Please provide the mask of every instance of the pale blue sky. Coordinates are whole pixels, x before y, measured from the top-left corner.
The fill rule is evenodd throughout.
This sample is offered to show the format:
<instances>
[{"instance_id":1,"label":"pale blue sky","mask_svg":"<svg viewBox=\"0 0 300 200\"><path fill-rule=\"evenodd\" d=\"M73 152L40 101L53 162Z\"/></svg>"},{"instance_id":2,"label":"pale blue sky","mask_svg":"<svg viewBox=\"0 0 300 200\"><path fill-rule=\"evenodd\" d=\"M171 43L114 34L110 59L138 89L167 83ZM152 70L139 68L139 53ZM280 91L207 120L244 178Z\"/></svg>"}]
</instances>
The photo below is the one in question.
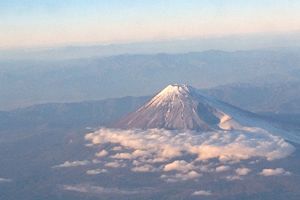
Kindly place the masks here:
<instances>
[{"instance_id":1,"label":"pale blue sky","mask_svg":"<svg viewBox=\"0 0 300 200\"><path fill-rule=\"evenodd\" d=\"M86 0L0 0L0 48L15 47L49 46L71 44L88 44L127 43L141 41L150 41L179 39L215 37L239 34L274 33L294 32L300 30L300 0L191 0Z\"/></svg>"}]
</instances>

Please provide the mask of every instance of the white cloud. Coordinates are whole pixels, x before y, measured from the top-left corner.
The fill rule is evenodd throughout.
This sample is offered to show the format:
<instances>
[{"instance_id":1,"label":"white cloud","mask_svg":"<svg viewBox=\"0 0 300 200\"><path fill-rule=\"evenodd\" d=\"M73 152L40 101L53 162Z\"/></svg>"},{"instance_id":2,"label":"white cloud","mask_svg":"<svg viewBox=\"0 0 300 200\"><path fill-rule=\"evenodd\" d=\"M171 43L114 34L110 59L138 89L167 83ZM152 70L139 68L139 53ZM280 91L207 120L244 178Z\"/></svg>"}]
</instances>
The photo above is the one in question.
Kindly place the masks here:
<instances>
[{"instance_id":1,"label":"white cloud","mask_svg":"<svg viewBox=\"0 0 300 200\"><path fill-rule=\"evenodd\" d=\"M282 168L274 168L276 169L266 168L268 169L263 169L259 174L263 176L270 176L285 175L290 175L291 173L287 171Z\"/></svg>"},{"instance_id":2,"label":"white cloud","mask_svg":"<svg viewBox=\"0 0 300 200\"><path fill-rule=\"evenodd\" d=\"M0 183L3 183L12 182L12 179L5 178L1 178L0 176Z\"/></svg>"},{"instance_id":3,"label":"white cloud","mask_svg":"<svg viewBox=\"0 0 300 200\"><path fill-rule=\"evenodd\" d=\"M226 176L226 179L230 181L241 180L242 180L241 176L237 175L228 175L230 176Z\"/></svg>"},{"instance_id":4,"label":"white cloud","mask_svg":"<svg viewBox=\"0 0 300 200\"><path fill-rule=\"evenodd\" d=\"M63 190L78 192L83 193L102 194L112 194L127 195L136 194L141 192L144 190L125 190L117 188L105 188L100 186L96 186L87 184L78 184L76 185L63 185Z\"/></svg>"},{"instance_id":5,"label":"white cloud","mask_svg":"<svg viewBox=\"0 0 300 200\"><path fill-rule=\"evenodd\" d=\"M212 195L212 192L211 191L199 190L192 193L193 196L208 196Z\"/></svg>"},{"instance_id":6,"label":"white cloud","mask_svg":"<svg viewBox=\"0 0 300 200\"><path fill-rule=\"evenodd\" d=\"M91 175L95 175L103 173L107 173L108 171L105 169L91 169L93 170L88 170L87 169L86 174Z\"/></svg>"},{"instance_id":7,"label":"white cloud","mask_svg":"<svg viewBox=\"0 0 300 200\"><path fill-rule=\"evenodd\" d=\"M122 151L123 149L123 147L121 146L116 146L111 149L114 151Z\"/></svg>"},{"instance_id":8,"label":"white cloud","mask_svg":"<svg viewBox=\"0 0 300 200\"><path fill-rule=\"evenodd\" d=\"M232 160L237 159L239 160L248 159L252 157L262 157L271 160L285 157L292 153L294 149L293 146L287 143L281 138L277 136L274 136L264 131L247 133L239 131L222 131L202 133L192 132L175 133L171 131L158 129L144 130L125 130L101 129L93 133L87 134L85 138L90 141L95 145L99 145L109 143L113 143L128 149L137 150L146 152L156 158L161 158L168 159L178 157L185 153L198 155L198 159L201 160L216 158L224 160Z\"/></svg>"},{"instance_id":9,"label":"white cloud","mask_svg":"<svg viewBox=\"0 0 300 200\"><path fill-rule=\"evenodd\" d=\"M118 153L116 154L110 157L113 157L111 158L122 159L132 159L136 157L132 154L130 153Z\"/></svg>"},{"instance_id":10,"label":"white cloud","mask_svg":"<svg viewBox=\"0 0 300 200\"><path fill-rule=\"evenodd\" d=\"M165 180L172 181L195 179L201 175L201 173L218 172L226 171L230 169L229 165L244 160L255 158L270 160L283 158L289 155L294 151L294 147L279 137L272 135L264 130L253 128L245 129L245 131L226 131L204 132L200 133L191 131L172 131L161 129L137 130L123 130L103 128L87 135L84 138L92 143L90 144L102 148L107 144L113 144L113 148L104 150L98 153L107 155L104 166L110 168L116 168L128 166L134 172L144 172L159 171L166 174L161 177ZM236 170L236 175L227 178L233 180L240 179L240 177L249 173L251 169L245 168L241 168ZM209 164L213 158L214 166Z\"/></svg>"},{"instance_id":11,"label":"white cloud","mask_svg":"<svg viewBox=\"0 0 300 200\"><path fill-rule=\"evenodd\" d=\"M153 172L158 170L151 165L147 164L145 164L145 165L133 167L131 170L134 172Z\"/></svg>"},{"instance_id":12,"label":"white cloud","mask_svg":"<svg viewBox=\"0 0 300 200\"><path fill-rule=\"evenodd\" d=\"M240 168L237 168L235 171L236 174L234 175L229 175L225 177L228 181L233 181L240 180L244 179L241 177L245 176L251 172L252 170L248 168L244 167Z\"/></svg>"},{"instance_id":13,"label":"white cloud","mask_svg":"<svg viewBox=\"0 0 300 200\"><path fill-rule=\"evenodd\" d=\"M187 162L183 160L177 160L170 163L166 164L163 169L165 171L175 171L173 170L179 171L186 172L191 170L195 168L192 164Z\"/></svg>"},{"instance_id":14,"label":"white cloud","mask_svg":"<svg viewBox=\"0 0 300 200\"><path fill-rule=\"evenodd\" d=\"M73 167L82 166L90 164L91 163L87 160L81 160L83 161L78 160L76 161L65 161L64 163L57 165L56 165L51 168L62 168Z\"/></svg>"},{"instance_id":15,"label":"white cloud","mask_svg":"<svg viewBox=\"0 0 300 200\"><path fill-rule=\"evenodd\" d=\"M244 168L239 168L235 170L237 171L235 171L238 176L244 176L250 173L251 171L251 169L243 167Z\"/></svg>"},{"instance_id":16,"label":"white cloud","mask_svg":"<svg viewBox=\"0 0 300 200\"><path fill-rule=\"evenodd\" d=\"M108 155L108 152L106 150L102 150L94 155L98 156L96 157L104 157Z\"/></svg>"},{"instance_id":17,"label":"white cloud","mask_svg":"<svg viewBox=\"0 0 300 200\"><path fill-rule=\"evenodd\" d=\"M162 175L161 178L166 181L169 182L175 182L182 181L193 180L198 178L202 175L195 171L190 171L188 172L181 172L174 174L176 175L171 174L173 175Z\"/></svg>"},{"instance_id":18,"label":"white cloud","mask_svg":"<svg viewBox=\"0 0 300 200\"><path fill-rule=\"evenodd\" d=\"M126 165L127 164L116 161L111 162L105 163L105 167L112 168L117 168L126 167Z\"/></svg>"},{"instance_id":19,"label":"white cloud","mask_svg":"<svg viewBox=\"0 0 300 200\"><path fill-rule=\"evenodd\" d=\"M216 172L224 172L229 170L232 168L230 166L222 165L217 167L216 168Z\"/></svg>"},{"instance_id":20,"label":"white cloud","mask_svg":"<svg viewBox=\"0 0 300 200\"><path fill-rule=\"evenodd\" d=\"M94 164L102 163L104 161L102 161L98 159L92 159L91 163L92 162Z\"/></svg>"}]
</instances>

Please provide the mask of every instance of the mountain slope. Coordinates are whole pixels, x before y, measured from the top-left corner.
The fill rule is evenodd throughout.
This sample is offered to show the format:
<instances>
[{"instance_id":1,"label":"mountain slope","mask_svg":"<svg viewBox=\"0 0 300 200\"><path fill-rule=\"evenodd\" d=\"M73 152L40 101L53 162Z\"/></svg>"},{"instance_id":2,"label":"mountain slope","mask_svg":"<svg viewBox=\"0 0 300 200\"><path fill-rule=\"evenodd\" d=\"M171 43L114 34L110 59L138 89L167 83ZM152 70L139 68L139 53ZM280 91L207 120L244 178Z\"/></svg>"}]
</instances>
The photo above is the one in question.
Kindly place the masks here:
<instances>
[{"instance_id":1,"label":"mountain slope","mask_svg":"<svg viewBox=\"0 0 300 200\"><path fill-rule=\"evenodd\" d=\"M75 128L79 128L103 126L108 126L125 115L133 111L150 98L148 97L124 97L122 98L108 99L104 100L80 102L68 103L57 103L41 104L5 112L0 112L0 139L2 134L2 131L13 130L38 127L49 128L65 128L70 127Z\"/></svg>"},{"instance_id":2,"label":"mountain slope","mask_svg":"<svg viewBox=\"0 0 300 200\"><path fill-rule=\"evenodd\" d=\"M229 130L254 132L261 131L259 132L267 131L291 141L300 143L300 138L295 134L287 131L278 125L267 121L263 119L258 115L238 108L209 96L202 94L196 89L190 86L174 84L168 86L156 95L149 101L137 110L120 120L115 126L116 128L129 129L135 128L140 129L144 129L161 128L165 129L207 131Z\"/></svg>"}]
</instances>

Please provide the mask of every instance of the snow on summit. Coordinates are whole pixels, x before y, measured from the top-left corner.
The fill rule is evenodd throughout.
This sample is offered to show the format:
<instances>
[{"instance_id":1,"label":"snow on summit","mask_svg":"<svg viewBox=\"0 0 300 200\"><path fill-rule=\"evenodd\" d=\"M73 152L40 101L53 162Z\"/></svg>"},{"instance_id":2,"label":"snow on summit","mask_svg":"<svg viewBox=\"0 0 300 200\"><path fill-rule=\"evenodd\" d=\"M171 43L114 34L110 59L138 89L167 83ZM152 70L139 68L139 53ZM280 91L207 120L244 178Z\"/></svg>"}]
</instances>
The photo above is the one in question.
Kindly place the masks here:
<instances>
[{"instance_id":1,"label":"snow on summit","mask_svg":"<svg viewBox=\"0 0 300 200\"><path fill-rule=\"evenodd\" d=\"M170 101L174 101L177 99L181 99L190 95L193 89L189 86L184 84L180 85L181 84L171 84L173 85L169 85L156 95L155 98L152 99L154 100L149 102L149 106L156 106L165 102Z\"/></svg>"}]
</instances>

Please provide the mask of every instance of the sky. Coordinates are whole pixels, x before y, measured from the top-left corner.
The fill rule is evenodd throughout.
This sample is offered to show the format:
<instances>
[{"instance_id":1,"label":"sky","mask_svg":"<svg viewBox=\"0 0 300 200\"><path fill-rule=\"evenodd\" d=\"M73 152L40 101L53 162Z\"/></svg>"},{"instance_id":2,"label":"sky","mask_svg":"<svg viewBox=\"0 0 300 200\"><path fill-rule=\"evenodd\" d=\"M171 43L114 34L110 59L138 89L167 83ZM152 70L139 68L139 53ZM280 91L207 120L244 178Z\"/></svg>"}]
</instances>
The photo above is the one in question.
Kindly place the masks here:
<instances>
[{"instance_id":1,"label":"sky","mask_svg":"<svg viewBox=\"0 0 300 200\"><path fill-rule=\"evenodd\" d=\"M0 0L0 48L9 48L64 45L77 44L110 44L152 41L160 41L178 39L203 38L209 38L233 35L283 33L298 32L300 28L300 0L294 0L189 0Z\"/></svg>"}]
</instances>

